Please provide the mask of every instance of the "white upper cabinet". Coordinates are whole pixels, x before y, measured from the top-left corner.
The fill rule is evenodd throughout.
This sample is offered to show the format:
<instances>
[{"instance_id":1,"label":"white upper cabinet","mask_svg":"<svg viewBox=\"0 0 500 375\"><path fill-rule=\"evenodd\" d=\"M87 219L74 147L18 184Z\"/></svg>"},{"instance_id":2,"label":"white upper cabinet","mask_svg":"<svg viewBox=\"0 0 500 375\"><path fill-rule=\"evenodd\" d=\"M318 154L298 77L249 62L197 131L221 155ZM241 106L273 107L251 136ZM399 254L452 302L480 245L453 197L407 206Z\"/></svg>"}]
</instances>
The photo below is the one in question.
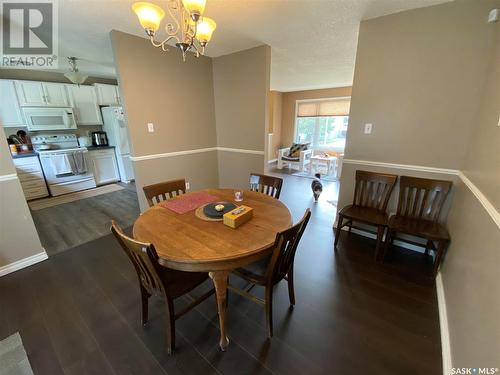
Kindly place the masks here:
<instances>
[{"instance_id":1,"label":"white upper cabinet","mask_svg":"<svg viewBox=\"0 0 500 375\"><path fill-rule=\"evenodd\" d=\"M99 106L98 105L96 91L93 86L73 85L66 85L69 96L70 105L74 110L75 118L77 125L100 125L103 123Z\"/></svg>"},{"instance_id":2,"label":"white upper cabinet","mask_svg":"<svg viewBox=\"0 0 500 375\"><path fill-rule=\"evenodd\" d=\"M36 81L16 81L15 84L19 102L21 106L46 106L45 96L42 84L42 82Z\"/></svg>"},{"instance_id":3,"label":"white upper cabinet","mask_svg":"<svg viewBox=\"0 0 500 375\"><path fill-rule=\"evenodd\" d=\"M69 106L69 102L67 93L65 88L66 84L56 83L47 83L43 82L42 84L45 96L46 104L50 106L63 106L61 107Z\"/></svg>"},{"instance_id":4,"label":"white upper cabinet","mask_svg":"<svg viewBox=\"0 0 500 375\"><path fill-rule=\"evenodd\" d=\"M118 86L114 85L104 84L94 84L97 92L98 102L99 105L121 105L121 99L119 93Z\"/></svg>"},{"instance_id":5,"label":"white upper cabinet","mask_svg":"<svg viewBox=\"0 0 500 375\"><path fill-rule=\"evenodd\" d=\"M26 126L23 116L21 112L20 107L15 88L15 82L11 80L0 80L0 126L7 127L15 127Z\"/></svg>"},{"instance_id":6,"label":"white upper cabinet","mask_svg":"<svg viewBox=\"0 0 500 375\"><path fill-rule=\"evenodd\" d=\"M53 83L34 81L16 81L16 89L19 100L20 106L48 106L61 107L70 106L65 88L65 84L59 83Z\"/></svg>"}]
</instances>

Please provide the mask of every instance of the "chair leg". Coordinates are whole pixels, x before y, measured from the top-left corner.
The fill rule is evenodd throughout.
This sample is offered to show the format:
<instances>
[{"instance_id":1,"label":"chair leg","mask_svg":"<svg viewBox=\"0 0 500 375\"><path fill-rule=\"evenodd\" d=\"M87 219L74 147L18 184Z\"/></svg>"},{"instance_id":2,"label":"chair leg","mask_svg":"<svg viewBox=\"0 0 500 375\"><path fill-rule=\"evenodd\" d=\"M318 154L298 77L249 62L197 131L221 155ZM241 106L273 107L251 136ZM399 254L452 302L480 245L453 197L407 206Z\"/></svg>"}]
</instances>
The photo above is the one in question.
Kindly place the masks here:
<instances>
[{"instance_id":1,"label":"chair leg","mask_svg":"<svg viewBox=\"0 0 500 375\"><path fill-rule=\"evenodd\" d=\"M141 317L143 327L148 321L148 302L150 295L143 287L144 286L140 285L141 298L142 306L142 317Z\"/></svg>"},{"instance_id":2,"label":"chair leg","mask_svg":"<svg viewBox=\"0 0 500 375\"><path fill-rule=\"evenodd\" d=\"M378 226L377 231L377 240L375 254L375 261L377 261L380 257L380 251L382 243L383 236L385 231L385 227L383 226Z\"/></svg>"},{"instance_id":3,"label":"chair leg","mask_svg":"<svg viewBox=\"0 0 500 375\"><path fill-rule=\"evenodd\" d=\"M268 333L268 337L271 338L273 335L273 321L272 314L273 292L273 287L272 285L268 285L266 286L265 297L265 304L266 316Z\"/></svg>"},{"instance_id":4,"label":"chair leg","mask_svg":"<svg viewBox=\"0 0 500 375\"><path fill-rule=\"evenodd\" d=\"M430 250L432 247L432 241L430 240L428 240L425 247L424 256L424 262L427 263L428 263L429 248Z\"/></svg>"},{"instance_id":5,"label":"chair leg","mask_svg":"<svg viewBox=\"0 0 500 375\"><path fill-rule=\"evenodd\" d=\"M340 237L341 229L343 225L343 216L339 214L339 216L336 231L334 242L334 250L337 251L337 245Z\"/></svg>"},{"instance_id":6,"label":"chair leg","mask_svg":"<svg viewBox=\"0 0 500 375\"><path fill-rule=\"evenodd\" d=\"M387 233L384 249L383 250L381 262L383 263L384 262L388 252L389 248L392 244L394 234L392 230L388 228Z\"/></svg>"},{"instance_id":7,"label":"chair leg","mask_svg":"<svg viewBox=\"0 0 500 375\"><path fill-rule=\"evenodd\" d=\"M169 298L168 297L166 302L167 306L167 350L168 354L172 354L175 349L175 313L173 300Z\"/></svg>"},{"instance_id":8,"label":"chair leg","mask_svg":"<svg viewBox=\"0 0 500 375\"><path fill-rule=\"evenodd\" d=\"M438 241L436 258L435 258L433 270L433 274L434 280L437 275L442 259L443 255L448 243L448 241Z\"/></svg>"},{"instance_id":9,"label":"chair leg","mask_svg":"<svg viewBox=\"0 0 500 375\"><path fill-rule=\"evenodd\" d=\"M352 227L352 221L351 219L348 223L349 228L348 233L350 235L351 235Z\"/></svg>"},{"instance_id":10,"label":"chair leg","mask_svg":"<svg viewBox=\"0 0 500 375\"><path fill-rule=\"evenodd\" d=\"M295 304L294 284L293 275L293 266L288 273L287 282L288 282L288 286L289 298L291 307L292 309Z\"/></svg>"}]
</instances>

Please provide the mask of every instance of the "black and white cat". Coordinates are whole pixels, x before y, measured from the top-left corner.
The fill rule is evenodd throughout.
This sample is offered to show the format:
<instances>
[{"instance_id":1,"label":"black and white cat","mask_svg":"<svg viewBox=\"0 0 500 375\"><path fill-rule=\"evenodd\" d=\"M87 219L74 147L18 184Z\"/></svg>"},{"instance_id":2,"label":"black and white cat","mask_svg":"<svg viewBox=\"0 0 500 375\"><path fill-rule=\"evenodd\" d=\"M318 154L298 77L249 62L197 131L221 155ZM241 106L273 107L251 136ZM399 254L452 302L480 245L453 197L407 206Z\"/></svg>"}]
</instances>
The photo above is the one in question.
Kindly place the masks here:
<instances>
[{"instance_id":1,"label":"black and white cat","mask_svg":"<svg viewBox=\"0 0 500 375\"><path fill-rule=\"evenodd\" d=\"M320 195L321 195L323 188L323 186L320 180L321 176L320 173L316 173L315 175L316 179L315 178L311 184L311 187L313 194L315 202L317 202Z\"/></svg>"}]
</instances>

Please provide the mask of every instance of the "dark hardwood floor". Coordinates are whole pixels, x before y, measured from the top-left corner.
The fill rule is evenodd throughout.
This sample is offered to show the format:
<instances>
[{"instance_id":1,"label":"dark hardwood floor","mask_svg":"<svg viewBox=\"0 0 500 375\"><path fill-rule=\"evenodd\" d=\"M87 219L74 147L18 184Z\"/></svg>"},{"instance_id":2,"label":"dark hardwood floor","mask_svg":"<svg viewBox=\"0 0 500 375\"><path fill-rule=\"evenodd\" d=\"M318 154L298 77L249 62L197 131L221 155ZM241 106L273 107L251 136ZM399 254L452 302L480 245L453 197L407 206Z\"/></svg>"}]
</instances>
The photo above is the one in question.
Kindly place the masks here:
<instances>
[{"instance_id":1,"label":"dark hardwood floor","mask_svg":"<svg viewBox=\"0 0 500 375\"><path fill-rule=\"evenodd\" d=\"M103 236L109 233L110 220L114 219L124 228L132 225L140 212L134 183L127 184L119 183L125 189L117 191L37 210L31 210L32 216L43 246L50 256Z\"/></svg>"},{"instance_id":2,"label":"dark hardwood floor","mask_svg":"<svg viewBox=\"0 0 500 375\"><path fill-rule=\"evenodd\" d=\"M215 301L211 298L177 321L177 349L173 357L165 353L165 310L163 302L157 298L150 300L150 321L144 329L140 323L140 294L134 270L114 239L109 235L58 254L39 264L0 278L0 339L19 331L35 374L329 374L442 374L438 313L434 286L425 281L414 268L419 269L423 263L422 255L398 248L389 264L383 265L373 263L374 241L355 235L342 234L337 257L333 251L333 235L332 226L335 207L326 201L330 199L327 193L318 204L313 204L309 179L286 176L281 198L290 208L296 221L307 207L311 207L313 215L298 250L295 265L296 308L289 311L286 282L276 287L274 311L275 335L270 341L266 337L265 315L262 308L234 294L230 294L228 312L229 350L223 354L218 348L218 324ZM200 295L211 286L208 282L192 294ZM188 304L188 299L181 299L178 304ZM230 281L236 284L242 281L235 278ZM255 288L254 292L262 295L262 290Z\"/></svg>"}]
</instances>

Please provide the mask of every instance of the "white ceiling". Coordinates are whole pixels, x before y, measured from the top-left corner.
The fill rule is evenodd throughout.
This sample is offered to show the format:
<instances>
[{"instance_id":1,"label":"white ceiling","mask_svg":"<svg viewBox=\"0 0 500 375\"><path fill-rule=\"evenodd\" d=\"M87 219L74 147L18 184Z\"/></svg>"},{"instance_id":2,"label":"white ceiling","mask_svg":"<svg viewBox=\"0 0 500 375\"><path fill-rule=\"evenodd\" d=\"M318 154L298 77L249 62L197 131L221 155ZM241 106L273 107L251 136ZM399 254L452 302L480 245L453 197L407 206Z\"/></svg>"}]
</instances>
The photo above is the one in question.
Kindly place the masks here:
<instances>
[{"instance_id":1,"label":"white ceiling","mask_svg":"<svg viewBox=\"0 0 500 375\"><path fill-rule=\"evenodd\" d=\"M214 57L250 48L264 43L272 46L271 89L282 91L344 86L352 84L359 24L361 20L376 17L401 11L445 2L450 0L208 0L205 14L217 21L217 28L207 50L207 55ZM59 20L60 56L76 56L84 60L79 63L81 71L94 76L115 77L115 72L109 36L109 31L115 29L144 37L143 31L130 7L133 1L125 0L59 0ZM160 1L154 2L166 9L166 0ZM66 62L61 59L60 68L66 71Z\"/></svg>"}]
</instances>

